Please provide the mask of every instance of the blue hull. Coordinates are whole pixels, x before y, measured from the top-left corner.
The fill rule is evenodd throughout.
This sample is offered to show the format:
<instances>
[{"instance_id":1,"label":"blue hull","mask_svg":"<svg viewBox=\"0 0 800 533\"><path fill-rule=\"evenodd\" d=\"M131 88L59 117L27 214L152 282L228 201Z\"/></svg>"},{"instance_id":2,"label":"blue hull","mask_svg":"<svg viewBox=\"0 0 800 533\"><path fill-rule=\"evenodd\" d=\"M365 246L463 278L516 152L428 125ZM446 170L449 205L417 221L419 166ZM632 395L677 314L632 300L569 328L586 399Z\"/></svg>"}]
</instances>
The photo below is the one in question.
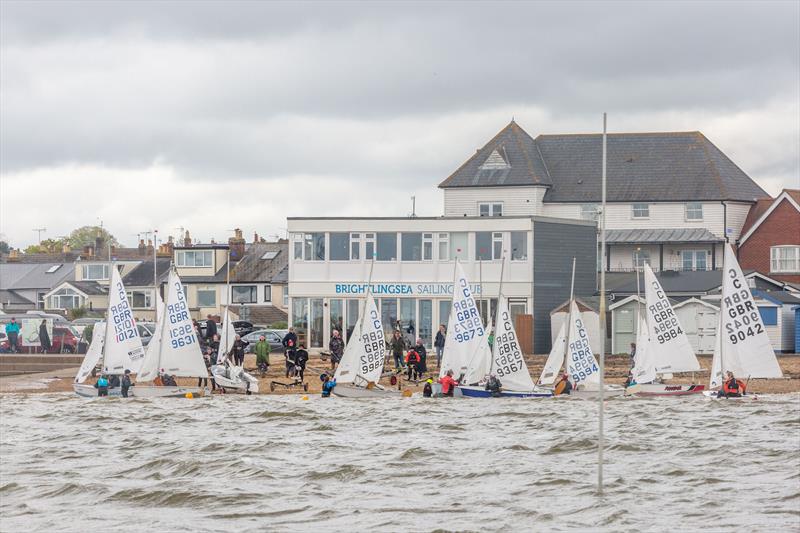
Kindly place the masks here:
<instances>
[{"instance_id":1,"label":"blue hull","mask_svg":"<svg viewBox=\"0 0 800 533\"><path fill-rule=\"evenodd\" d=\"M552 392L548 391L502 391L499 397L512 398L547 398L553 396ZM462 396L474 398L491 398L493 397L491 393L480 387L462 387L458 386L456 391L456 395L460 392Z\"/></svg>"}]
</instances>

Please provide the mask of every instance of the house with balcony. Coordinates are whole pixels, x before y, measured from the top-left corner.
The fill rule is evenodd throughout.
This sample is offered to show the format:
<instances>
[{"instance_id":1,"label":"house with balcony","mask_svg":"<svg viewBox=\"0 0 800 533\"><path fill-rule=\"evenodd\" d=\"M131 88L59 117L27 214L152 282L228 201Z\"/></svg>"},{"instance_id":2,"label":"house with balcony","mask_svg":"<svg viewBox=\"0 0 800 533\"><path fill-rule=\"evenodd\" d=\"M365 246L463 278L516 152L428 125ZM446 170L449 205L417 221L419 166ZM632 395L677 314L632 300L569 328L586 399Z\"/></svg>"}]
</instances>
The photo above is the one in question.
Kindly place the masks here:
<instances>
[{"instance_id":1,"label":"house with balcony","mask_svg":"<svg viewBox=\"0 0 800 533\"><path fill-rule=\"evenodd\" d=\"M646 262L656 270L708 270L719 268L724 241L736 242L751 208L759 198L769 197L751 178L700 132L610 133L607 138L607 202L606 206L607 252L603 260L607 271L630 271ZM450 217L491 217L543 215L562 218L597 220L601 198L602 134L540 135L534 139L513 120L439 185L444 193L444 215Z\"/></svg>"}]
</instances>

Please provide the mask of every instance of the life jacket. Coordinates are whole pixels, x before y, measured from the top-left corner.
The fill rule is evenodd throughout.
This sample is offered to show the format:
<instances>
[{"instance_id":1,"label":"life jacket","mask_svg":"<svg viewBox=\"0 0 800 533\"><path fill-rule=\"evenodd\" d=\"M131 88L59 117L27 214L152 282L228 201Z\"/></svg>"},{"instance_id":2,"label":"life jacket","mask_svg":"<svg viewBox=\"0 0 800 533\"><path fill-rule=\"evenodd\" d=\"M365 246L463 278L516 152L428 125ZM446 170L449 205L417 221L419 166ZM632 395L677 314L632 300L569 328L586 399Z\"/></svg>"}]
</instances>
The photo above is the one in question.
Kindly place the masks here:
<instances>
[{"instance_id":1,"label":"life jacket","mask_svg":"<svg viewBox=\"0 0 800 533\"><path fill-rule=\"evenodd\" d=\"M438 380L441 385L442 383L442 394L449 394L452 387L456 385L456 381L451 377L446 375Z\"/></svg>"},{"instance_id":2,"label":"life jacket","mask_svg":"<svg viewBox=\"0 0 800 533\"><path fill-rule=\"evenodd\" d=\"M745 384L741 380L735 379L726 381L723 385L723 390L725 394L732 395L743 395L745 392Z\"/></svg>"},{"instance_id":3,"label":"life jacket","mask_svg":"<svg viewBox=\"0 0 800 533\"><path fill-rule=\"evenodd\" d=\"M97 387L100 388L108 388L109 383L107 379L103 377L102 377L98 379L97 383Z\"/></svg>"},{"instance_id":4,"label":"life jacket","mask_svg":"<svg viewBox=\"0 0 800 533\"><path fill-rule=\"evenodd\" d=\"M411 350L407 353L406 358L406 363L411 364L417 363L421 360L419 355L416 351L412 350Z\"/></svg>"}]
</instances>

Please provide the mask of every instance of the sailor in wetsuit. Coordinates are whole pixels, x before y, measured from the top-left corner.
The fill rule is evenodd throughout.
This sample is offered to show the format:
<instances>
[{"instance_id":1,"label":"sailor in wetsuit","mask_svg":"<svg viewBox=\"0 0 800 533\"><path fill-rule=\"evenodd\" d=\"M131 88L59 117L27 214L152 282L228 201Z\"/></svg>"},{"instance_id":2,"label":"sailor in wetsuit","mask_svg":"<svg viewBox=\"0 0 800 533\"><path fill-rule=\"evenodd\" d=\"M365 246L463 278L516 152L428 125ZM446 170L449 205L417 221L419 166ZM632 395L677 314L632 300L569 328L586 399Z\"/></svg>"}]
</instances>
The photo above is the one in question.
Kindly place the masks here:
<instances>
[{"instance_id":1,"label":"sailor in wetsuit","mask_svg":"<svg viewBox=\"0 0 800 533\"><path fill-rule=\"evenodd\" d=\"M493 397L499 397L501 394L502 383L500 381L493 373L489 377L485 385L485 390L490 392Z\"/></svg>"},{"instance_id":2,"label":"sailor in wetsuit","mask_svg":"<svg viewBox=\"0 0 800 533\"><path fill-rule=\"evenodd\" d=\"M726 379L722 387L718 393L718 397L732 398L733 397L743 397L746 393L746 384L735 378L734 374L729 370L726 375Z\"/></svg>"}]
</instances>

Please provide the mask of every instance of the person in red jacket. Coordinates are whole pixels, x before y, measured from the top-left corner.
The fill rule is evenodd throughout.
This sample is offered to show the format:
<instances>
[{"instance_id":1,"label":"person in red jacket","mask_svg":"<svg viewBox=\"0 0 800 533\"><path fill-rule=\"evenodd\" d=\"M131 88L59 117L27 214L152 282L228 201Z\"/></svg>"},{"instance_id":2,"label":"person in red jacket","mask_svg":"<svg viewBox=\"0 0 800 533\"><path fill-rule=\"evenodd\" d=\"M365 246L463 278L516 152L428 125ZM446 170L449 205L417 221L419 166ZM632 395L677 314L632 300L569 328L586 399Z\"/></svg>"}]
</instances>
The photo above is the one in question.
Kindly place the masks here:
<instances>
[{"instance_id":1,"label":"person in red jacket","mask_svg":"<svg viewBox=\"0 0 800 533\"><path fill-rule=\"evenodd\" d=\"M420 373L418 367L421 361L421 357L417 351L412 349L407 352L405 359L405 361L407 368L407 379L412 381L412 375L415 380L420 378Z\"/></svg>"},{"instance_id":2,"label":"person in red jacket","mask_svg":"<svg viewBox=\"0 0 800 533\"><path fill-rule=\"evenodd\" d=\"M458 385L457 381L453 379L453 370L448 370L445 376L441 377L438 381L442 386L442 393L444 396L448 396L452 397L454 392L454 388Z\"/></svg>"},{"instance_id":3,"label":"person in red jacket","mask_svg":"<svg viewBox=\"0 0 800 533\"><path fill-rule=\"evenodd\" d=\"M727 371L726 380L723 384L721 397L743 397L746 393L746 384L740 380L736 379L731 371Z\"/></svg>"}]
</instances>

